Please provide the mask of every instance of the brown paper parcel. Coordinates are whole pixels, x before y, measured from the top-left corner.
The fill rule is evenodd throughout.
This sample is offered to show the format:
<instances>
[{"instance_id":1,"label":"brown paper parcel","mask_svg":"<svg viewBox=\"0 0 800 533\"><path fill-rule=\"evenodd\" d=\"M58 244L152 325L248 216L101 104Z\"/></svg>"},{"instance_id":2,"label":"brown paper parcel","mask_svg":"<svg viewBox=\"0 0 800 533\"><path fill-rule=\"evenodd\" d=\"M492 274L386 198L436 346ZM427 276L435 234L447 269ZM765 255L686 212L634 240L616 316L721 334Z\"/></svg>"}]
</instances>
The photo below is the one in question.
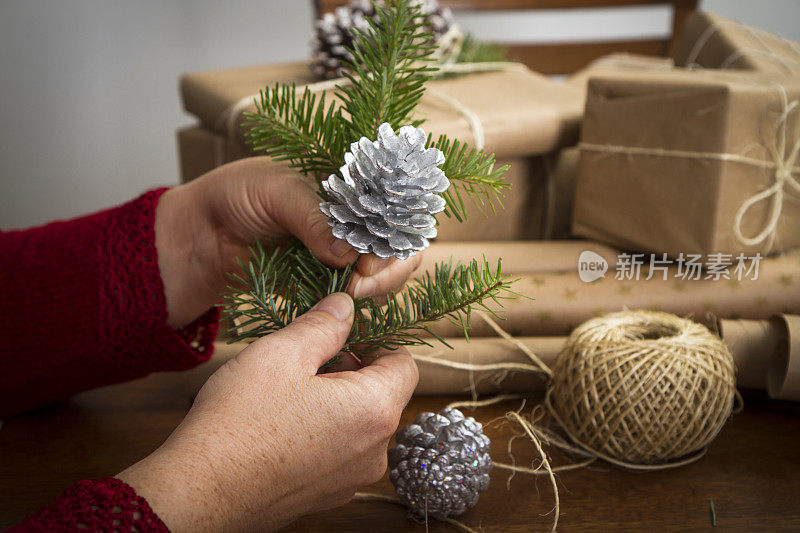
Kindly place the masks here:
<instances>
[{"instance_id":1,"label":"brown paper parcel","mask_svg":"<svg viewBox=\"0 0 800 533\"><path fill-rule=\"evenodd\" d=\"M674 66L674 61L670 58L623 53L613 53L598 58L585 67L569 76L566 83L580 88L585 99L589 80L594 77L622 72L635 72L646 73L650 71L671 70Z\"/></svg>"},{"instance_id":2,"label":"brown paper parcel","mask_svg":"<svg viewBox=\"0 0 800 533\"><path fill-rule=\"evenodd\" d=\"M526 156L550 152L555 148L574 144L577 140L583 106L583 95L579 89L556 82L546 77L524 69L517 68L507 71L477 73L431 81L418 109L418 115L427 120L424 130L437 136L442 133L475 145L474 133L466 117L452 104L444 103L444 99L453 100L476 115L482 126L485 137L485 149L501 158ZM252 101L260 91L279 82L306 85L316 81L310 74L307 61L274 65L184 74L179 82L185 110L198 117L204 127L228 137L232 124L237 145L245 147L241 124L243 112L255 110Z\"/></svg>"},{"instance_id":3,"label":"brown paper parcel","mask_svg":"<svg viewBox=\"0 0 800 533\"><path fill-rule=\"evenodd\" d=\"M439 218L439 241L498 241L535 239L566 235L569 230L571 208L577 161L577 150L566 149L554 154L504 159L497 162L499 166L510 165L504 177L511 187L502 200L502 205L493 214L489 208L482 210L467 200L468 221L461 222L440 214ZM202 127L188 127L178 131L177 139L182 179L184 184L225 163L233 161L252 155L237 144L229 142L223 135Z\"/></svg>"},{"instance_id":4,"label":"brown paper parcel","mask_svg":"<svg viewBox=\"0 0 800 533\"><path fill-rule=\"evenodd\" d=\"M576 186L573 227L575 233L630 249L669 253L672 257L687 254L778 252L800 245L800 168L796 157L800 135L800 79L780 83L755 74L676 70L608 75L590 80L582 138L578 180Z\"/></svg>"},{"instance_id":5,"label":"brown paper parcel","mask_svg":"<svg viewBox=\"0 0 800 533\"><path fill-rule=\"evenodd\" d=\"M675 65L683 67L701 67L707 69L730 69L751 70L783 76L800 74L800 44L763 30L746 25L738 21L711 13L697 11L687 20L678 38L675 55Z\"/></svg>"}]
</instances>

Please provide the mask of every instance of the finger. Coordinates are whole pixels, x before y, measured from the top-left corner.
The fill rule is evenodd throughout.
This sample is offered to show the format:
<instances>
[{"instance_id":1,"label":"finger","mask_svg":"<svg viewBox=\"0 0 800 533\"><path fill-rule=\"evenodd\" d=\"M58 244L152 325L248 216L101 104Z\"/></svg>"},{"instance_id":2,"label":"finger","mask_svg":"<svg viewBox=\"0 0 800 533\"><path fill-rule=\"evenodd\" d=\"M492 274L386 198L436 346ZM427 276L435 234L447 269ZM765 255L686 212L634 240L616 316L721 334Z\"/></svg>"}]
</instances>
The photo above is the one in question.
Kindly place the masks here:
<instances>
[{"instance_id":1,"label":"finger","mask_svg":"<svg viewBox=\"0 0 800 533\"><path fill-rule=\"evenodd\" d=\"M400 290L411 275L419 267L423 256L419 253L405 260L393 258L382 260L370 254L365 255L359 259L356 272L353 277L348 291L356 298L385 295L390 292Z\"/></svg>"},{"instance_id":2,"label":"finger","mask_svg":"<svg viewBox=\"0 0 800 533\"><path fill-rule=\"evenodd\" d=\"M297 318L290 324L284 328L251 344L257 347L262 357L277 358L297 364L309 375L315 374L322 365L338 353L346 341L352 325L354 311L352 298L344 293L334 293L321 300L310 310Z\"/></svg>"},{"instance_id":3,"label":"finger","mask_svg":"<svg viewBox=\"0 0 800 533\"><path fill-rule=\"evenodd\" d=\"M330 266L342 267L355 262L359 255L355 249L345 241L334 237L325 215L319 208L320 200L311 186L294 176L282 176L272 181L269 193L269 209L274 220L284 229L302 241L305 246L319 259Z\"/></svg>"},{"instance_id":4,"label":"finger","mask_svg":"<svg viewBox=\"0 0 800 533\"><path fill-rule=\"evenodd\" d=\"M408 350L402 347L392 351L386 350L379 352L379 356L368 365L357 372L364 376L376 380L390 398L395 402L404 405L409 401L418 381L419 376L417 366Z\"/></svg>"}]
</instances>

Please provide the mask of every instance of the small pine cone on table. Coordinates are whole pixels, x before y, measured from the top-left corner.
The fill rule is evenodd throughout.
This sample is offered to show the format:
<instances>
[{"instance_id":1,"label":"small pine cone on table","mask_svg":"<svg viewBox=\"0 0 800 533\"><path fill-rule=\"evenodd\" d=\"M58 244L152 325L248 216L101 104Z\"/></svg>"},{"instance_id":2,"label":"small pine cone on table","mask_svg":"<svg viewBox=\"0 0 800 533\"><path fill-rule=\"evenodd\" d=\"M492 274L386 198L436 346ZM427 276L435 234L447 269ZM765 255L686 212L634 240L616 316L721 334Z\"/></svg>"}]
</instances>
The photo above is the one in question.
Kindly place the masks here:
<instances>
[{"instance_id":1,"label":"small pine cone on table","mask_svg":"<svg viewBox=\"0 0 800 533\"><path fill-rule=\"evenodd\" d=\"M427 516L439 519L458 516L476 504L480 495L488 489L492 461L489 454L490 440L482 431L482 425L470 417L466 417L457 409L445 408L437 414L427 412L419 414L413 423L401 429L396 436L397 445L389 451L390 477L400 501L410 508L414 516L421 518Z\"/></svg>"},{"instance_id":2,"label":"small pine cone on table","mask_svg":"<svg viewBox=\"0 0 800 533\"><path fill-rule=\"evenodd\" d=\"M321 184L330 201L320 203L320 209L329 217L328 222L337 238L345 240L360 253L372 253L383 259L394 257L405 259L426 248L437 233L435 214L445 210L446 202L440 194L446 191L451 183L439 167L444 161L444 154L436 148L425 148L427 137L422 129L403 125L397 135L387 122L378 128L378 138L375 142L364 137L352 144L345 156L345 165L340 168L341 177L332 175Z\"/></svg>"}]
</instances>

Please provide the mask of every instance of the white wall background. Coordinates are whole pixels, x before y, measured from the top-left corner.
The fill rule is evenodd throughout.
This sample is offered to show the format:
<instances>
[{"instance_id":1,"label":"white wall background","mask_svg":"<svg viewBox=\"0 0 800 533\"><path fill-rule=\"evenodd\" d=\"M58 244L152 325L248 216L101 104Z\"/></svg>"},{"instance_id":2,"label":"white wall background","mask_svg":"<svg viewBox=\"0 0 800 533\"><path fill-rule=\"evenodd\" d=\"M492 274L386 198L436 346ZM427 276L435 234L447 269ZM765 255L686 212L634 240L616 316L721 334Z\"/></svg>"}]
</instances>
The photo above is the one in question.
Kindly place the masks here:
<instances>
[{"instance_id":1,"label":"white wall background","mask_svg":"<svg viewBox=\"0 0 800 533\"><path fill-rule=\"evenodd\" d=\"M193 122L181 109L177 89L177 76L186 71L293 60L307 56L312 12L310 0L234 0L223 2L208 0L0 0L0 229L24 227L59 218L70 217L120 203L158 185L177 183L178 170L174 132L179 127ZM478 37L489 39L541 41L620 37L646 34L663 35L669 32L668 10L659 7L623 9L611 14L588 11L519 12L488 16L474 13L458 14L459 22ZM701 7L800 40L800 0L706 0Z\"/></svg>"}]
</instances>

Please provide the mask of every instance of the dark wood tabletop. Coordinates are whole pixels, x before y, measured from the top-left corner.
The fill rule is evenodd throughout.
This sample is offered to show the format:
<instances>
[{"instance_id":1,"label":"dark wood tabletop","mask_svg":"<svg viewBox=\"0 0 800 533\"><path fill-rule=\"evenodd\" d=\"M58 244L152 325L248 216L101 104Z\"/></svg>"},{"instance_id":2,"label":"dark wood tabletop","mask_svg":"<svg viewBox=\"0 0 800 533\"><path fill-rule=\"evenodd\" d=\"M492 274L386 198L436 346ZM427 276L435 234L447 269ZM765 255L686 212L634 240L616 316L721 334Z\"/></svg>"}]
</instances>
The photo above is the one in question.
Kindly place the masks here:
<instances>
[{"instance_id":1,"label":"dark wood tabletop","mask_svg":"<svg viewBox=\"0 0 800 533\"><path fill-rule=\"evenodd\" d=\"M560 531L689 531L713 529L709 501L713 501L718 531L800 531L800 405L774 402L749 395L743 412L733 417L701 461L679 469L647 473L628 472L600 463L582 469L560 473L558 480L561 499ZM0 529L11 526L79 479L113 475L155 449L179 422L192 403L181 374L158 374L137 381L83 393L69 402L5 420L0 432ZM508 472L494 469L490 489L462 519L465 524L488 531L547 531L552 520L553 494L547 477L518 474L507 487ZM402 507L384 503L351 503L342 508L305 517L291 527L290 531L425 531L424 526L412 521ZM402 424L407 424L417 412L439 410L456 397L415 397L404 414ZM506 444L510 435L508 428L491 426L487 431L493 442L492 457L507 463ZM480 421L489 421L518 406L520 402L508 402L469 412ZM535 457L534 446L519 439L512 448L518 464L529 464ZM382 481L363 490L392 495L387 475ZM430 531L453 531L448 525L431 522Z\"/></svg>"}]
</instances>

